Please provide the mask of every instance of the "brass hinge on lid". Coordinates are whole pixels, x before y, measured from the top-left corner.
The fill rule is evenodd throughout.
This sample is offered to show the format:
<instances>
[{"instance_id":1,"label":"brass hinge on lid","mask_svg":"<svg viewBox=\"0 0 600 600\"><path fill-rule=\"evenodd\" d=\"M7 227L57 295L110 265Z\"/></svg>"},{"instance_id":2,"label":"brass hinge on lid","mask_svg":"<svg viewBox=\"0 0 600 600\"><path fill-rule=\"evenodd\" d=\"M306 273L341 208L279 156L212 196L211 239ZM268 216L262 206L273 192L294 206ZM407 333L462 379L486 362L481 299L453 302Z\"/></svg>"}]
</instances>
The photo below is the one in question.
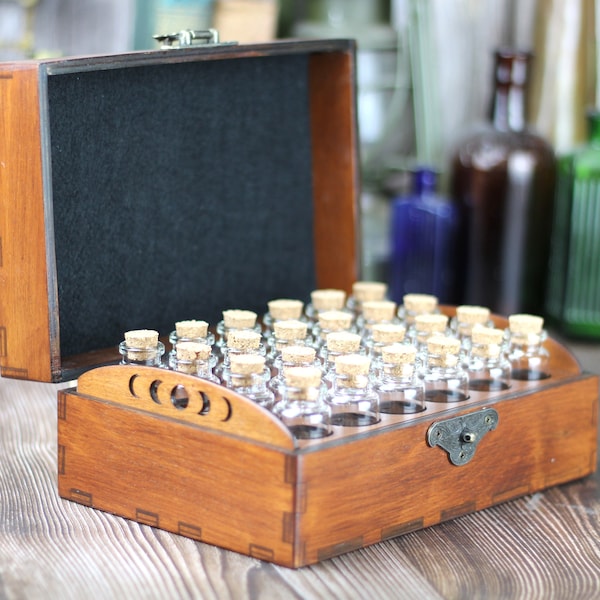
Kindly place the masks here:
<instances>
[{"instance_id":1,"label":"brass hinge on lid","mask_svg":"<svg viewBox=\"0 0 600 600\"><path fill-rule=\"evenodd\" d=\"M187 48L203 44L214 46L215 45L234 45L238 42L219 42L219 34L217 30L211 28L204 30L194 30L188 29L173 33L167 34L157 34L152 37L161 44L161 49Z\"/></svg>"}]
</instances>

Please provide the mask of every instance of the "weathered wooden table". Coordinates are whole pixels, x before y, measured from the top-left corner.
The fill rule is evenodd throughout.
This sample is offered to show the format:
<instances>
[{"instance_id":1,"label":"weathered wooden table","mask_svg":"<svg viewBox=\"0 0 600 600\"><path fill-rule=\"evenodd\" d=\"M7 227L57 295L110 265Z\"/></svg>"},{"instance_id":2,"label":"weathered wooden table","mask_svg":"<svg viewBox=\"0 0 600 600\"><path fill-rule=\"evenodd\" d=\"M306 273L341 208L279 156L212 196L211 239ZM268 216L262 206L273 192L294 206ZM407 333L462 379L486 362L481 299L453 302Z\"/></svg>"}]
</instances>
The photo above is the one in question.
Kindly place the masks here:
<instances>
[{"instance_id":1,"label":"weathered wooden table","mask_svg":"<svg viewBox=\"0 0 600 600\"><path fill-rule=\"evenodd\" d=\"M56 488L56 385L0 379L0 598L91 598L388 598L475 598L580 599L600 597L600 475L596 475L539 493L298 570L287 569L132 522L61 499ZM600 345L573 345L585 370L600 372Z\"/></svg>"}]
</instances>

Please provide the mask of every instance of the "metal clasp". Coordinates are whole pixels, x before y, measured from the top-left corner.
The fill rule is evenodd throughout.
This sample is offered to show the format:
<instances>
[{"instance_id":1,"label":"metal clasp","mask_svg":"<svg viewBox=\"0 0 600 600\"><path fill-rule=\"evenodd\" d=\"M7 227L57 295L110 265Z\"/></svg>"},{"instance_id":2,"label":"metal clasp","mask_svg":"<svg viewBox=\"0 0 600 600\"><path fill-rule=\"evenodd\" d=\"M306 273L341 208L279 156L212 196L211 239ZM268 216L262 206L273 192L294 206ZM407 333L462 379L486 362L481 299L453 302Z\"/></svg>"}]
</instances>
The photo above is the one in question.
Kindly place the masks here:
<instances>
[{"instance_id":1,"label":"metal clasp","mask_svg":"<svg viewBox=\"0 0 600 600\"><path fill-rule=\"evenodd\" d=\"M477 412L434 423L429 428L427 434L427 442L431 447L439 446L447 452L451 463L458 466L468 463L473 457L478 443L487 432L495 429L498 423L498 414L494 409L488 408Z\"/></svg>"},{"instance_id":2,"label":"metal clasp","mask_svg":"<svg viewBox=\"0 0 600 600\"><path fill-rule=\"evenodd\" d=\"M202 43L207 44L219 44L219 35L217 30L211 28L206 30L182 30L175 33L154 35L153 38L162 44L160 49L170 49L176 47L188 47Z\"/></svg>"}]
</instances>

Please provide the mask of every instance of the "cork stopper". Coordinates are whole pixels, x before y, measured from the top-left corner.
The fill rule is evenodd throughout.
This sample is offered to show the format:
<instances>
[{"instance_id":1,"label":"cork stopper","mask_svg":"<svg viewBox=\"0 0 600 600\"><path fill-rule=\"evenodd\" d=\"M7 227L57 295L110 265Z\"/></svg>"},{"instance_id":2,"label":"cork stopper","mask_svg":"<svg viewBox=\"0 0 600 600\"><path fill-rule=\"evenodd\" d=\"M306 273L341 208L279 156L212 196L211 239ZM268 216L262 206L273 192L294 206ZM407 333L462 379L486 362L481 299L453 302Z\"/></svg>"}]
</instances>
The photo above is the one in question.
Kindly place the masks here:
<instances>
[{"instance_id":1,"label":"cork stopper","mask_svg":"<svg viewBox=\"0 0 600 600\"><path fill-rule=\"evenodd\" d=\"M540 335L542 332L544 321L542 317L528 314L516 314L508 316L509 324L509 328L512 333L524 335Z\"/></svg>"},{"instance_id":2,"label":"cork stopper","mask_svg":"<svg viewBox=\"0 0 600 600\"><path fill-rule=\"evenodd\" d=\"M244 352L260 348L261 336L259 333L249 329L234 329L229 334L227 341L227 346L234 349L244 351Z\"/></svg>"},{"instance_id":3,"label":"cork stopper","mask_svg":"<svg viewBox=\"0 0 600 600\"><path fill-rule=\"evenodd\" d=\"M298 388L319 387L322 379L322 371L317 367L301 367L296 366L285 368L284 375L286 383L291 387Z\"/></svg>"},{"instance_id":4,"label":"cork stopper","mask_svg":"<svg viewBox=\"0 0 600 600\"><path fill-rule=\"evenodd\" d=\"M206 338L208 333L208 322L201 320L183 320L175 323L175 329L178 338L189 339Z\"/></svg>"},{"instance_id":5,"label":"cork stopper","mask_svg":"<svg viewBox=\"0 0 600 600\"><path fill-rule=\"evenodd\" d=\"M257 319L257 313L248 310L230 309L223 311L223 319L225 327L231 329L250 329L255 327Z\"/></svg>"},{"instance_id":6,"label":"cork stopper","mask_svg":"<svg viewBox=\"0 0 600 600\"><path fill-rule=\"evenodd\" d=\"M491 312L490 309L485 307L472 305L461 305L456 308L456 315L458 323L464 323L470 325L483 324L489 321Z\"/></svg>"},{"instance_id":7,"label":"cork stopper","mask_svg":"<svg viewBox=\"0 0 600 600\"><path fill-rule=\"evenodd\" d=\"M435 335L431 337L427 340L428 361L431 366L448 367L454 367L458 362L458 356L460 349L460 340L451 337Z\"/></svg>"},{"instance_id":8,"label":"cork stopper","mask_svg":"<svg viewBox=\"0 0 600 600\"><path fill-rule=\"evenodd\" d=\"M346 387L365 388L368 384L368 378L371 361L367 356L356 354L347 354L336 357L335 362L336 375L341 375L336 380L341 387Z\"/></svg>"},{"instance_id":9,"label":"cork stopper","mask_svg":"<svg viewBox=\"0 0 600 600\"><path fill-rule=\"evenodd\" d=\"M319 289L311 292L311 302L313 306L317 311L340 310L344 307L346 299L346 291L335 289Z\"/></svg>"},{"instance_id":10,"label":"cork stopper","mask_svg":"<svg viewBox=\"0 0 600 600\"><path fill-rule=\"evenodd\" d=\"M383 348L381 353L382 359L385 364L384 369L386 374L399 377L410 377L414 371L414 367L417 351L415 346L411 345L397 345L388 346Z\"/></svg>"},{"instance_id":11,"label":"cork stopper","mask_svg":"<svg viewBox=\"0 0 600 600\"><path fill-rule=\"evenodd\" d=\"M405 326L399 324L385 323L377 323L372 326L371 332L373 341L386 344L399 343L404 340L406 332Z\"/></svg>"},{"instance_id":12,"label":"cork stopper","mask_svg":"<svg viewBox=\"0 0 600 600\"><path fill-rule=\"evenodd\" d=\"M137 330L132 330L125 332L124 336L127 347L139 349L153 349L157 347L159 334L156 330L141 329Z\"/></svg>"},{"instance_id":13,"label":"cork stopper","mask_svg":"<svg viewBox=\"0 0 600 600\"><path fill-rule=\"evenodd\" d=\"M339 332L332 332L327 335L326 342L327 350L331 352L343 354L353 353L359 350L361 342L361 336L350 332L341 331Z\"/></svg>"},{"instance_id":14,"label":"cork stopper","mask_svg":"<svg viewBox=\"0 0 600 600\"><path fill-rule=\"evenodd\" d=\"M387 283L371 281L358 281L353 283L352 292L354 298L360 302L375 300L383 300L387 293L388 288Z\"/></svg>"},{"instance_id":15,"label":"cork stopper","mask_svg":"<svg viewBox=\"0 0 600 600\"><path fill-rule=\"evenodd\" d=\"M230 367L231 373L239 375L246 376L263 373L265 365L265 358L257 354L237 354L230 357Z\"/></svg>"},{"instance_id":16,"label":"cork stopper","mask_svg":"<svg viewBox=\"0 0 600 600\"><path fill-rule=\"evenodd\" d=\"M273 330L276 339L289 341L292 340L303 340L307 335L307 323L293 319L289 319L291 320L277 321L273 323Z\"/></svg>"},{"instance_id":17,"label":"cork stopper","mask_svg":"<svg viewBox=\"0 0 600 600\"><path fill-rule=\"evenodd\" d=\"M210 356L212 350L210 345L196 342L179 342L176 347L176 355L179 360L194 362L197 361L206 361Z\"/></svg>"},{"instance_id":18,"label":"cork stopper","mask_svg":"<svg viewBox=\"0 0 600 600\"><path fill-rule=\"evenodd\" d=\"M415 328L418 332L422 332L431 334L436 333L441 333L446 330L448 323L448 316L441 314L430 314L420 314L415 316Z\"/></svg>"},{"instance_id":19,"label":"cork stopper","mask_svg":"<svg viewBox=\"0 0 600 600\"><path fill-rule=\"evenodd\" d=\"M282 348L281 355L283 363L294 364L293 365L310 363L314 362L316 357L316 349L310 346L293 345L291 346L286 346Z\"/></svg>"},{"instance_id":20,"label":"cork stopper","mask_svg":"<svg viewBox=\"0 0 600 600\"><path fill-rule=\"evenodd\" d=\"M478 325L473 328L471 337L473 345L471 351L474 356L485 358L497 358L500 354L504 335L504 331L500 329L490 328Z\"/></svg>"},{"instance_id":21,"label":"cork stopper","mask_svg":"<svg viewBox=\"0 0 600 600\"><path fill-rule=\"evenodd\" d=\"M396 315L397 306L395 302L387 300L370 300L362 303L362 313L365 320L375 323L379 322L392 321Z\"/></svg>"},{"instance_id":22,"label":"cork stopper","mask_svg":"<svg viewBox=\"0 0 600 600\"><path fill-rule=\"evenodd\" d=\"M403 304L406 310L416 314L420 314L433 312L438 307L438 299L435 295L426 294L411 293L403 295Z\"/></svg>"},{"instance_id":23,"label":"cork stopper","mask_svg":"<svg viewBox=\"0 0 600 600\"><path fill-rule=\"evenodd\" d=\"M304 304L302 301L293 299L276 299L268 302L268 310L271 316L275 320L288 320L292 319L296 320L300 318L303 312Z\"/></svg>"},{"instance_id":24,"label":"cork stopper","mask_svg":"<svg viewBox=\"0 0 600 600\"><path fill-rule=\"evenodd\" d=\"M322 329L328 331L340 331L349 329L352 323L352 314L346 311L340 311L335 310L331 311L319 312L319 324Z\"/></svg>"}]
</instances>

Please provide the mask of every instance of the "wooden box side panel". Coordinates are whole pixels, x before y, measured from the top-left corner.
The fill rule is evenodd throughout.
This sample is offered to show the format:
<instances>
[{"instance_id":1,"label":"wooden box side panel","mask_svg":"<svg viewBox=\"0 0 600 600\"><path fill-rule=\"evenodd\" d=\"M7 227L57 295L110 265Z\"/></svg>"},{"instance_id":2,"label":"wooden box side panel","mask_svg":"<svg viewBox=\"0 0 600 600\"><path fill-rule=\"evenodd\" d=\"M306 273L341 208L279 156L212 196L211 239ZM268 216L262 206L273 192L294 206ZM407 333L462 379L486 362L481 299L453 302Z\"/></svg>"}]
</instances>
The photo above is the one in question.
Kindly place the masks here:
<instances>
[{"instance_id":1,"label":"wooden box side panel","mask_svg":"<svg viewBox=\"0 0 600 600\"><path fill-rule=\"evenodd\" d=\"M357 126L355 91L355 65L352 52L314 53L310 58L310 93L311 131L313 151L313 184L315 223L315 255L318 287L344 289L347 293L351 292L352 283L358 279L358 263L359 257L358 216L359 178Z\"/></svg>"},{"instance_id":2,"label":"wooden box side panel","mask_svg":"<svg viewBox=\"0 0 600 600\"><path fill-rule=\"evenodd\" d=\"M294 530L296 520L295 464L293 458L275 450L189 426L173 420L90 399L69 391L58 393L58 490L62 497L136 521L259 558L293 567L296 550Z\"/></svg>"},{"instance_id":3,"label":"wooden box side panel","mask_svg":"<svg viewBox=\"0 0 600 600\"><path fill-rule=\"evenodd\" d=\"M299 488L305 492L300 535L308 564L411 531L590 474L595 469L597 445L598 382L594 376L580 381L554 387L540 392L502 401L492 406L499 414L498 428L485 434L470 462L460 467L451 464L445 451L438 447L428 447L425 434L432 421L445 420L442 416L427 422L306 455L299 478Z\"/></svg>"},{"instance_id":4,"label":"wooden box side panel","mask_svg":"<svg viewBox=\"0 0 600 600\"><path fill-rule=\"evenodd\" d=\"M0 114L0 290L0 369L2 376L45 381L51 381L51 331L47 276L46 239L39 111L38 67L31 62L20 66L0 65L0 96L2 103Z\"/></svg>"}]
</instances>

